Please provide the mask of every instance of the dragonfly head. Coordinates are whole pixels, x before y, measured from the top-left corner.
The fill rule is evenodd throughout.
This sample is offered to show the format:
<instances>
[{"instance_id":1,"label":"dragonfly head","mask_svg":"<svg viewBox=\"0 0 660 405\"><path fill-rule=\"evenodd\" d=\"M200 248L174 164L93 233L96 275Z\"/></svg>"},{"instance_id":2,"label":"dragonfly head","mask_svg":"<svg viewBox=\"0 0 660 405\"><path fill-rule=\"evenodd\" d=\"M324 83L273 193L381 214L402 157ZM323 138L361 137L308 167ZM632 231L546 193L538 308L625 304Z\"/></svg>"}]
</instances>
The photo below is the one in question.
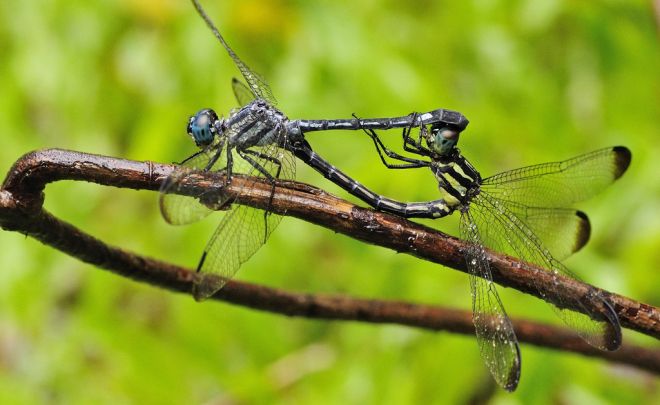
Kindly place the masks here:
<instances>
[{"instance_id":1,"label":"dragonfly head","mask_svg":"<svg viewBox=\"0 0 660 405\"><path fill-rule=\"evenodd\" d=\"M441 127L432 127L430 132L426 132L425 137L426 142L429 149L440 156L446 156L451 154L454 150L459 138L459 131L445 126Z\"/></svg>"},{"instance_id":2,"label":"dragonfly head","mask_svg":"<svg viewBox=\"0 0 660 405\"><path fill-rule=\"evenodd\" d=\"M204 147L210 145L213 141L216 135L218 135L218 128L222 128L222 125L218 125L219 121L220 121L216 113L211 109L202 109L194 115L189 118L187 128L187 132L193 139L198 147Z\"/></svg>"}]
</instances>

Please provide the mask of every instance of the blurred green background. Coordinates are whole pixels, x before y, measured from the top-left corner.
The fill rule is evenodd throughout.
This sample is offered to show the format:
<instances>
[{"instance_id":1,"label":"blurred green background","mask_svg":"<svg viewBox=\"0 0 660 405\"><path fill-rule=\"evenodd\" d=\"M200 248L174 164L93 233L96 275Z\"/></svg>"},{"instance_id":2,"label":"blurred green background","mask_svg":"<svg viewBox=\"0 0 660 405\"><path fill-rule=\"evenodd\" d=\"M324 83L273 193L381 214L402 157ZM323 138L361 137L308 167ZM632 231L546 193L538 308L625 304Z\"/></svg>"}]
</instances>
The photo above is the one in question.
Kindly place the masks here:
<instances>
[{"instance_id":1,"label":"blurred green background","mask_svg":"<svg viewBox=\"0 0 660 405\"><path fill-rule=\"evenodd\" d=\"M443 107L462 111L472 122L461 139L461 150L486 176L505 169L567 158L605 146L621 144L633 149L631 170L602 196L579 207L590 213L594 232L589 246L566 263L591 283L651 304L660 305L660 180L658 123L660 115L660 55L653 6L643 1L564 2L555 0L517 1L249 1L207 1L203 4L240 56L268 79L283 111L293 118L331 118L388 116ZM285 403L440 403L464 401L489 380L473 337L423 331L404 327L292 319L219 303L196 304L190 296L154 289L91 267L17 233L0 232L0 403ZM56 147L141 160L177 162L195 150L184 131L188 116L204 106L226 113L235 106L229 82L238 72L187 0L54 1L0 2L0 169L4 174L19 156L34 149ZM302 292L338 293L470 308L468 280L464 274L359 242L290 217L285 219L269 241L239 272L238 279ZM46 209L106 241L140 253L194 267L219 216L188 227L168 227L159 214L156 194L63 181L47 188ZM630 403L651 401L660 395L658 380L648 374L598 360L522 345L523 375L516 393L495 392L496 403ZM373 189L390 196L410 200L434 198L438 193L430 171L395 173L382 167L366 136L353 133L317 133L308 138L318 152ZM557 323L550 307L536 298L499 288L509 315ZM348 195L300 163L297 178L344 197ZM626 330L624 340L658 348L657 342ZM455 234L456 218L432 222L433 226ZM387 138L398 145L397 131Z\"/></svg>"}]
</instances>

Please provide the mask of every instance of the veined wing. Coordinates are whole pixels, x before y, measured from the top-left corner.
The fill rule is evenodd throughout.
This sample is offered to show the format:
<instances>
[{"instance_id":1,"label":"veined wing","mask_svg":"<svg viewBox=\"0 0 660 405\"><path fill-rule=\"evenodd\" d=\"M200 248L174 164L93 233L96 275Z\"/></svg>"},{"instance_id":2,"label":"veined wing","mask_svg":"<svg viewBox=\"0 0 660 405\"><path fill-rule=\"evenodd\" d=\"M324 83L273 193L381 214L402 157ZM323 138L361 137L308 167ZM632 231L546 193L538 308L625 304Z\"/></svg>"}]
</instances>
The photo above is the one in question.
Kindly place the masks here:
<instances>
[{"instance_id":1,"label":"veined wing","mask_svg":"<svg viewBox=\"0 0 660 405\"><path fill-rule=\"evenodd\" d=\"M193 286L193 294L196 300L203 300L212 296L226 284L236 273L242 264L248 260L263 244L274 228L280 223L281 216L263 211L243 205L234 205L232 211L225 215L207 245L197 270L203 273Z\"/></svg>"},{"instance_id":2,"label":"veined wing","mask_svg":"<svg viewBox=\"0 0 660 405\"><path fill-rule=\"evenodd\" d=\"M161 185L159 202L161 213L167 222L174 225L182 225L191 223L200 220L210 214L213 210L199 201L205 199L203 194L193 197L181 195L183 181L190 175L196 172L207 171L215 171L220 170L226 167L226 155L224 150L213 147L198 152L187 159L180 164Z\"/></svg>"},{"instance_id":3,"label":"veined wing","mask_svg":"<svg viewBox=\"0 0 660 405\"><path fill-rule=\"evenodd\" d=\"M203 300L213 295L219 290L235 275L242 263L248 260L265 242L271 233L280 222L281 216L268 211L261 210L240 204L240 194L234 202L232 211L227 214L217 228L206 247L198 268L203 273L193 288L193 295L198 300ZM264 147L252 148L241 156L237 152L234 157L235 162L243 161L242 166L251 168L245 174L264 179L293 179L295 175L295 161L292 154L287 151L272 144ZM250 189L253 182L244 186Z\"/></svg>"},{"instance_id":4,"label":"veined wing","mask_svg":"<svg viewBox=\"0 0 660 405\"><path fill-rule=\"evenodd\" d=\"M581 249L589 240L591 228L589 220L584 212L571 209L528 207L524 205L506 201L506 206L512 213L526 224L539 239L544 247L548 249L554 258L562 260Z\"/></svg>"},{"instance_id":5,"label":"veined wing","mask_svg":"<svg viewBox=\"0 0 660 405\"><path fill-rule=\"evenodd\" d=\"M518 342L510 320L507 316L492 279L490 268L480 237L480 230L471 216L471 209L462 213L460 227L462 238L471 244L464 253L469 274L473 308L473 317L478 345L484 362L498 384L508 391L514 391L519 382L521 362Z\"/></svg>"},{"instance_id":6,"label":"veined wing","mask_svg":"<svg viewBox=\"0 0 660 405\"><path fill-rule=\"evenodd\" d=\"M631 154L627 148L619 146L599 150L564 161L548 163L521 168L501 173L484 179L482 189L498 199L536 207L566 207L591 197L619 178L626 170L630 164Z\"/></svg>"},{"instance_id":7,"label":"veined wing","mask_svg":"<svg viewBox=\"0 0 660 405\"><path fill-rule=\"evenodd\" d=\"M518 257L523 261L537 265L547 270L552 277L564 276L580 280L557 260L553 258L550 252L527 224L511 210L506 202L482 192L471 201L470 208L474 221L481 230L481 235L484 245L494 250ZM553 307L560 318L586 341L594 347L607 350L614 350L621 345L621 332L618 318L614 310L604 297L593 288L581 297L563 298L559 288L559 283L550 282L545 285L536 284L536 288L542 297L546 295L544 291L550 290L559 301ZM565 308L581 308L583 312L576 312Z\"/></svg>"},{"instance_id":8,"label":"veined wing","mask_svg":"<svg viewBox=\"0 0 660 405\"><path fill-rule=\"evenodd\" d=\"M236 78L232 78L232 89L234 93L235 97L238 102L239 106L244 106L248 104L254 100L255 96L247 86L242 82Z\"/></svg>"},{"instance_id":9,"label":"veined wing","mask_svg":"<svg viewBox=\"0 0 660 405\"><path fill-rule=\"evenodd\" d=\"M210 18L205 12L197 0L192 0L193 5L216 37L220 42L234 62L237 67L241 72L255 98L263 99L274 105L276 104L276 100L270 88L262 76L251 70L238 56L225 40Z\"/></svg>"}]
</instances>

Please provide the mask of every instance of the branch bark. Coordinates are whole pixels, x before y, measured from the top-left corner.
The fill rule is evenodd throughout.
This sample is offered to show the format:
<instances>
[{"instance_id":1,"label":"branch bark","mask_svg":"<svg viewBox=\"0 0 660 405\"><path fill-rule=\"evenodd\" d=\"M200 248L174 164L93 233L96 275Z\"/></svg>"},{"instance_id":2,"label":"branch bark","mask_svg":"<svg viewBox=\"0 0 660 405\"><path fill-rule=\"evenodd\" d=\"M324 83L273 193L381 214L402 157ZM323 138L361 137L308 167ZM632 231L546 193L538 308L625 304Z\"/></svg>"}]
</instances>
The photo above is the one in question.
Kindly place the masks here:
<instances>
[{"instance_id":1,"label":"branch bark","mask_svg":"<svg viewBox=\"0 0 660 405\"><path fill-rule=\"evenodd\" d=\"M42 208L45 184L60 180L76 180L123 188L156 190L176 166L149 162L139 162L62 150L53 149L28 153L15 163L0 190L0 227L21 232L82 260L120 275L175 291L188 293L197 274L187 269L112 247L51 215ZM216 173L190 175L182 192L193 194L201 189L233 194L241 193L242 202L258 208L270 206L276 213L293 216L323 226L365 242L385 247L466 272L462 251L466 246L464 242L435 230L389 214L359 207L310 186L294 182L282 182L277 185L274 198L270 202L271 184L258 182L248 189L242 189L246 178L235 176L228 187L223 187L223 175ZM359 299L352 297L294 293L235 281L231 281L212 298L256 309L292 316L323 319L348 320L376 323L392 323L465 334L474 334L470 312L401 302ZM623 344L617 352L605 352L592 348L570 330L522 320L513 320L520 341L636 366L660 374L660 351ZM494 280L501 285L539 296L536 283L550 283L546 271L505 255L488 251ZM600 290L613 304L623 326L660 339L660 312L657 308L608 291ZM543 292L543 299L552 302L560 301L554 292L559 291L564 301L576 301L594 287L571 278L560 278L561 288L551 288Z\"/></svg>"}]
</instances>

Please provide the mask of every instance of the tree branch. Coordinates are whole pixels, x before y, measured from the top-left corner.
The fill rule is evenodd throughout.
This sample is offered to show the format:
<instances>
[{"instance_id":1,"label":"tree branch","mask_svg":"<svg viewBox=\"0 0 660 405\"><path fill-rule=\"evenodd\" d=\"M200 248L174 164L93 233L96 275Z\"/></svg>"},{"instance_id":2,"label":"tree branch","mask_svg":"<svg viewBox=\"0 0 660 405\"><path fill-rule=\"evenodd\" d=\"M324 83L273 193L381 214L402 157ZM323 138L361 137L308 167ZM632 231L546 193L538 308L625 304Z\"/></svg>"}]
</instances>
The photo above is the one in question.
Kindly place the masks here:
<instances>
[{"instance_id":1,"label":"tree branch","mask_svg":"<svg viewBox=\"0 0 660 405\"><path fill-rule=\"evenodd\" d=\"M0 192L0 227L21 232L82 260L120 275L178 292L190 292L197 273L181 267L141 256L108 245L43 211L44 189L47 183L66 179L92 182L103 185L136 189L158 190L161 183L176 166L141 162L53 149L30 153L18 160L10 171ZM277 185L271 208L278 213L297 217L358 239L466 272L462 251L466 243L432 229L392 215L358 207L310 186L293 182L282 182ZM300 294L235 281L231 281L212 298L261 310L292 316L323 319L349 320L377 323L391 323L466 334L474 334L470 312L400 302L358 299L354 297ZM571 331L523 320L513 320L520 341L601 358L632 365L660 374L660 351L625 345L615 352L605 352L592 348ZM241 190L247 179L236 175L228 187L223 187L223 176L218 173L193 174L187 178L182 192L192 195L199 191L235 194L241 193L241 202L260 209L268 206L272 189L270 184L258 182L248 189ZM538 296L537 283L544 285L553 282L545 270L494 252L488 252L494 279L499 284ZM660 339L660 311L655 307L603 290L598 290L612 302L623 326ZM560 288L548 288L543 299L552 302L560 302L558 293L565 302L577 301L595 287L569 278L559 278Z\"/></svg>"}]
</instances>

